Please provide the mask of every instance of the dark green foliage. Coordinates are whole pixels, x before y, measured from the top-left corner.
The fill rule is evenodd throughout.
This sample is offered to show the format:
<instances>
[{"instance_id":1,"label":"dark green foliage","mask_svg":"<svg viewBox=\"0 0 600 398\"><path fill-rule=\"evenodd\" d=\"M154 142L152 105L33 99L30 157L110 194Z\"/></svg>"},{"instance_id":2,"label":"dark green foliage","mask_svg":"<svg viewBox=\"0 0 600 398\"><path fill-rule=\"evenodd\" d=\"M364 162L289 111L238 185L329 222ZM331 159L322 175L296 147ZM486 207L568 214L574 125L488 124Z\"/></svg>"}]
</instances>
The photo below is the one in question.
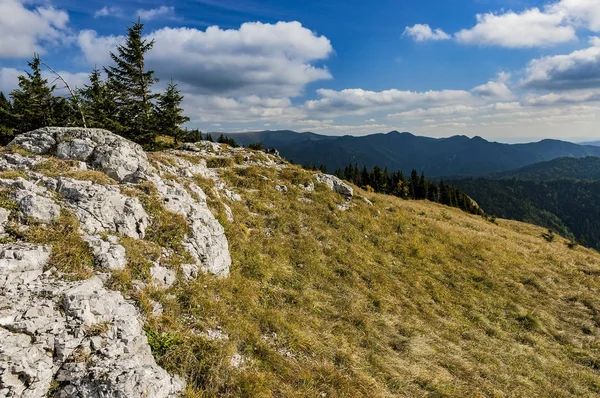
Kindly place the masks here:
<instances>
[{"instance_id":1,"label":"dark green foliage","mask_svg":"<svg viewBox=\"0 0 600 398\"><path fill-rule=\"evenodd\" d=\"M8 98L0 90L0 145L5 145L9 143L14 137L14 131L13 127L14 125L12 104Z\"/></svg>"},{"instance_id":2,"label":"dark green foliage","mask_svg":"<svg viewBox=\"0 0 600 398\"><path fill-rule=\"evenodd\" d=\"M254 150L263 150L265 149L263 144L262 142L258 142L249 145L248 148Z\"/></svg>"},{"instance_id":3,"label":"dark green foliage","mask_svg":"<svg viewBox=\"0 0 600 398\"><path fill-rule=\"evenodd\" d=\"M184 132L182 139L183 142L195 143L203 140L203 137L201 131L197 129L193 129L191 130L185 129Z\"/></svg>"},{"instance_id":4,"label":"dark green foliage","mask_svg":"<svg viewBox=\"0 0 600 398\"><path fill-rule=\"evenodd\" d=\"M117 133L122 131L122 126L117 121L118 110L111 87L107 82L103 81L100 70L95 67L89 76L90 84L79 90L78 93L81 98L83 109L88 127L103 128Z\"/></svg>"},{"instance_id":5,"label":"dark green foliage","mask_svg":"<svg viewBox=\"0 0 600 398\"><path fill-rule=\"evenodd\" d=\"M600 181L557 180L553 181L503 180L473 179L451 181L476 200L485 211L496 215L500 217L527 222L551 229L561 235L572 239L576 236L584 237L590 247L600 248L600 204L597 199L600 195Z\"/></svg>"},{"instance_id":6,"label":"dark green foliage","mask_svg":"<svg viewBox=\"0 0 600 398\"><path fill-rule=\"evenodd\" d=\"M209 133L207 133L206 137L206 141L213 142L214 142L211 134Z\"/></svg>"},{"instance_id":7,"label":"dark green foliage","mask_svg":"<svg viewBox=\"0 0 600 398\"><path fill-rule=\"evenodd\" d=\"M129 28L125 44L117 46L117 54L111 52L111 57L116 66L111 66L104 69L108 76L108 83L114 95L114 99L118 107L117 120L123 127L122 134L131 139L151 149L155 147L158 133L156 126L153 101L159 96L151 91L152 85L159 81L154 76L154 71L145 69L145 54L152 49L154 42L143 39L143 25L139 21Z\"/></svg>"},{"instance_id":8,"label":"dark green foliage","mask_svg":"<svg viewBox=\"0 0 600 398\"><path fill-rule=\"evenodd\" d=\"M592 180L600 180L600 157L589 156L584 158L564 157L559 158L546 162L538 163L515 170L493 175L494 179L507 179L512 178L522 180L549 181L563 179Z\"/></svg>"},{"instance_id":9,"label":"dark green foliage","mask_svg":"<svg viewBox=\"0 0 600 398\"><path fill-rule=\"evenodd\" d=\"M169 84L165 93L159 96L157 107L157 126L160 134L173 137L176 144L183 140L186 132L180 127L191 119L183 114L183 110L181 107L183 97L172 80Z\"/></svg>"},{"instance_id":10,"label":"dark green foliage","mask_svg":"<svg viewBox=\"0 0 600 398\"><path fill-rule=\"evenodd\" d=\"M12 100L12 127L19 133L30 131L42 127L51 126L60 122L56 117L58 106L65 99L55 99L52 94L55 88L55 85L50 86L47 80L42 77L41 72L41 63L40 58L36 55L31 62L27 62L32 72L27 71L24 75L19 76L19 88L14 90L11 94Z\"/></svg>"},{"instance_id":11,"label":"dark green foliage","mask_svg":"<svg viewBox=\"0 0 600 398\"><path fill-rule=\"evenodd\" d=\"M226 136L222 134L221 134L218 139L217 142L229 145L234 148L239 147L239 146L236 141L232 138Z\"/></svg>"},{"instance_id":12,"label":"dark green foliage","mask_svg":"<svg viewBox=\"0 0 600 398\"><path fill-rule=\"evenodd\" d=\"M419 176L415 169L412 170L410 178L407 181L401 171L390 173L386 168L382 170L379 166L375 166L371 171L367 170L366 166L363 165L362 172L356 164L347 166L342 170L337 170L334 174L340 178L345 179L359 186L372 188L375 192L393 195L404 199L423 200L427 200L458 208L470 213L480 215L484 214L480 207L466 194L459 188L446 184L442 181L436 183L426 179L424 172Z\"/></svg>"}]
</instances>

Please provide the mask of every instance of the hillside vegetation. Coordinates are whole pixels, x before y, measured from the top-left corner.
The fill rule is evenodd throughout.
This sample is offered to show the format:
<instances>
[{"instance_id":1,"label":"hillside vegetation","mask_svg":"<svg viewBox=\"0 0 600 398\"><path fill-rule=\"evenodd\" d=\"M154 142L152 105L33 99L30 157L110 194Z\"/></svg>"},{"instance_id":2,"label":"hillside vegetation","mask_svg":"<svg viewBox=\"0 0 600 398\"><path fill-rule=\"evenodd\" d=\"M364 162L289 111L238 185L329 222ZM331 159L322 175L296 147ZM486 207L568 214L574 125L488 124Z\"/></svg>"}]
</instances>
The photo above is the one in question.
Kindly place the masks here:
<instances>
[{"instance_id":1,"label":"hillside vegetation","mask_svg":"<svg viewBox=\"0 0 600 398\"><path fill-rule=\"evenodd\" d=\"M315 182L312 173L290 165L268 166L235 164L238 151L218 162L209 159L229 188L241 195L242 201L232 202L218 198L211 180L195 178L209 196L209 203L225 227L233 260L230 278L220 279L207 275L150 295L165 307L164 314L149 321L158 362L169 371L183 375L188 382L188 396L388 397L395 396L546 396L569 397L594 396L600 393L599 309L600 254L582 247L568 248L564 239L558 237L549 242L543 236L546 230L531 225L502 220L493 223L455 209L426 202L406 201L390 196L367 193L357 188L348 211L339 210L345 199L319 183L312 192L298 186ZM171 164L182 154L157 154L155 161ZM216 330L227 338L207 339L206 330ZM227 221L224 203L230 205L234 222ZM287 193L275 188L285 184Z\"/></svg>"},{"instance_id":2,"label":"hillside vegetation","mask_svg":"<svg viewBox=\"0 0 600 398\"><path fill-rule=\"evenodd\" d=\"M537 163L518 169L496 174L492 178L499 179L508 179L512 178L522 180L548 181L565 179L586 180L600 180L600 157L589 156L584 158L562 157L550 161Z\"/></svg>"},{"instance_id":3,"label":"hillside vegetation","mask_svg":"<svg viewBox=\"0 0 600 398\"><path fill-rule=\"evenodd\" d=\"M454 180L450 182L462 189L476 201L484 211L495 216L533 223L548 228L567 237L583 241L591 247L600 248L600 206L597 200L600 190L600 158L594 157L580 158L560 158L547 162L543 162L512 171L497 174L490 178Z\"/></svg>"}]
</instances>

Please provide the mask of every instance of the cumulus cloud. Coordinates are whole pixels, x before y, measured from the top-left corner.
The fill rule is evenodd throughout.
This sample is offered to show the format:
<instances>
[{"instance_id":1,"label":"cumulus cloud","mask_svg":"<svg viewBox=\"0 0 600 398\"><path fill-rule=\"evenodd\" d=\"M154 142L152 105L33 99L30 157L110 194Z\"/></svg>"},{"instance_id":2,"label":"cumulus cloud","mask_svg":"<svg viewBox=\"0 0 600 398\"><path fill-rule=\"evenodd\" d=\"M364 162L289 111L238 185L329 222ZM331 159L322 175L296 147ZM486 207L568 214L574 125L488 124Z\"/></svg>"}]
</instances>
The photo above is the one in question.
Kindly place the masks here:
<instances>
[{"instance_id":1,"label":"cumulus cloud","mask_svg":"<svg viewBox=\"0 0 600 398\"><path fill-rule=\"evenodd\" d=\"M256 96L248 96L236 98L219 96L203 95L185 93L183 106L186 110L186 114L192 118L192 122L225 122L232 123L266 121L290 122L304 118L306 115L297 108L292 106L291 101L287 98L267 98Z\"/></svg>"},{"instance_id":2,"label":"cumulus cloud","mask_svg":"<svg viewBox=\"0 0 600 398\"><path fill-rule=\"evenodd\" d=\"M340 91L321 89L316 91L321 99L307 101L304 107L308 112L316 114L333 115L356 114L361 115L387 109L399 109L413 107L426 104L432 106L457 102L471 101L473 97L468 91L456 90L430 91L424 92L402 91L394 89L377 92L360 89L347 89Z\"/></svg>"},{"instance_id":3,"label":"cumulus cloud","mask_svg":"<svg viewBox=\"0 0 600 398\"><path fill-rule=\"evenodd\" d=\"M452 37L441 29L432 30L428 24L416 24L411 27L406 26L403 36L407 36L413 38L415 41L420 42L433 40L434 41L444 40L448 40Z\"/></svg>"},{"instance_id":4,"label":"cumulus cloud","mask_svg":"<svg viewBox=\"0 0 600 398\"><path fill-rule=\"evenodd\" d=\"M584 28L596 32L600 31L600 5L597 0L562 0L547 4L544 8L533 7L518 12L513 10L487 13L476 15L476 25L471 28L461 30L454 34L454 38L459 42L465 44L492 46L500 46L510 48L524 48L541 47L559 44L577 40L577 29ZM417 24L404 30L404 35L412 37L417 41L436 40L446 40L452 37L440 29L432 30L427 24Z\"/></svg>"},{"instance_id":5,"label":"cumulus cloud","mask_svg":"<svg viewBox=\"0 0 600 398\"><path fill-rule=\"evenodd\" d=\"M104 7L96 11L94 15L95 18L108 17L122 17L123 15L123 11L120 7L116 6L104 6Z\"/></svg>"},{"instance_id":6,"label":"cumulus cloud","mask_svg":"<svg viewBox=\"0 0 600 398\"><path fill-rule=\"evenodd\" d=\"M152 9L141 9L137 10L136 14L142 21L147 21L159 18L171 18L175 16L175 8L171 6L162 6Z\"/></svg>"},{"instance_id":7,"label":"cumulus cloud","mask_svg":"<svg viewBox=\"0 0 600 398\"><path fill-rule=\"evenodd\" d=\"M27 8L20 0L1 0L0 5L0 58L28 58L34 53L45 54L44 44L58 44L68 36L68 27L69 17L68 13L50 6L40 6L33 9Z\"/></svg>"},{"instance_id":8,"label":"cumulus cloud","mask_svg":"<svg viewBox=\"0 0 600 398\"><path fill-rule=\"evenodd\" d=\"M334 51L327 37L317 35L297 22L279 22L275 24L243 23L239 29L224 30L216 26L210 27L204 31L191 28L164 28L150 33L147 38L155 40L154 48L147 55L148 66L155 70L160 78L177 80L182 90L196 94L210 94L222 96L243 96L258 95L262 97L293 97L301 94L307 84L332 77L326 67L318 66L314 63L325 59ZM94 31L86 30L79 34L78 43L88 63L104 65L110 63L109 53L125 39L121 36L100 36Z\"/></svg>"},{"instance_id":9,"label":"cumulus cloud","mask_svg":"<svg viewBox=\"0 0 600 398\"><path fill-rule=\"evenodd\" d=\"M0 67L0 91L4 92L6 96L15 89L18 88L18 76L24 74L24 71L13 68L4 68ZM68 83L71 88L74 89L78 87L82 87L90 82L86 73L75 73L64 71L57 71ZM54 83L57 86L55 94L60 96L69 94L61 81L56 81L56 76L47 70L43 70L42 73L43 78L48 80L49 85Z\"/></svg>"},{"instance_id":10,"label":"cumulus cloud","mask_svg":"<svg viewBox=\"0 0 600 398\"><path fill-rule=\"evenodd\" d=\"M552 45L576 40L576 33L575 28L564 24L566 15L564 13L544 12L537 8L532 8L520 13L511 11L501 14L488 13L476 15L477 23L473 28L459 31L455 36L458 41L465 44L494 45L513 48L522 48Z\"/></svg>"},{"instance_id":11,"label":"cumulus cloud","mask_svg":"<svg viewBox=\"0 0 600 398\"><path fill-rule=\"evenodd\" d=\"M115 52L117 46L125 41L125 36L98 36L97 32L90 30L82 30L77 37L77 43L84 56L85 60L91 65L106 65L110 63L110 52Z\"/></svg>"},{"instance_id":12,"label":"cumulus cloud","mask_svg":"<svg viewBox=\"0 0 600 398\"><path fill-rule=\"evenodd\" d=\"M526 70L526 76L522 83L526 87L538 89L553 90L563 90L596 88L600 88L600 38L596 37L590 39L591 46L585 49L575 51L569 54L552 56L535 59L530 62Z\"/></svg>"},{"instance_id":13,"label":"cumulus cloud","mask_svg":"<svg viewBox=\"0 0 600 398\"><path fill-rule=\"evenodd\" d=\"M0 68L0 91L4 92L8 97L8 94L18 86L18 76L23 73L17 69L11 68Z\"/></svg>"},{"instance_id":14,"label":"cumulus cloud","mask_svg":"<svg viewBox=\"0 0 600 398\"><path fill-rule=\"evenodd\" d=\"M475 87L472 91L475 94L479 96L491 99L502 100L506 100L514 98L514 95L510 88L507 85L507 83L510 79L510 74L504 72L500 72L495 80L490 81L486 84Z\"/></svg>"}]
</instances>

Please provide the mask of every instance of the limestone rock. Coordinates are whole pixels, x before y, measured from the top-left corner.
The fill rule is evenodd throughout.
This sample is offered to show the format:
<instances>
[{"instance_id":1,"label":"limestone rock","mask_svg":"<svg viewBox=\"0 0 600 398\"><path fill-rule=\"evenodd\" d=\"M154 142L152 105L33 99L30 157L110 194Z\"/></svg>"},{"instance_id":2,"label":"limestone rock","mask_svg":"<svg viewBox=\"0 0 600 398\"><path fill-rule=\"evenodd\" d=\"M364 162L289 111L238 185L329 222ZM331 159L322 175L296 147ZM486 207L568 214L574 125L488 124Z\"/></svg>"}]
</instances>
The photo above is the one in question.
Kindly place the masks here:
<instances>
[{"instance_id":1,"label":"limestone rock","mask_svg":"<svg viewBox=\"0 0 600 398\"><path fill-rule=\"evenodd\" d=\"M9 217L11 213L10 211L4 208L0 208L0 234L4 233L5 231L5 227L9 220Z\"/></svg>"},{"instance_id":2,"label":"limestone rock","mask_svg":"<svg viewBox=\"0 0 600 398\"><path fill-rule=\"evenodd\" d=\"M0 300L0 397L45 397L53 380L59 382L54 395L58 397L177 397L185 387L184 382L158 367L151 353L142 325L141 317L134 306L126 302L120 293L106 290L98 277L80 282L69 282L52 279L42 271L50 253L46 247L27 245L1 245L0 250L0 277L4 281Z\"/></svg>"},{"instance_id":3,"label":"limestone rock","mask_svg":"<svg viewBox=\"0 0 600 398\"><path fill-rule=\"evenodd\" d=\"M88 181L80 181L62 177L57 179L56 191L64 197L67 205L75 214L80 222L82 227L88 234L93 235L103 232L116 233L142 240L149 222L148 216L139 200L139 199L126 196L121 194L117 186L98 185Z\"/></svg>"},{"instance_id":4,"label":"limestone rock","mask_svg":"<svg viewBox=\"0 0 600 398\"><path fill-rule=\"evenodd\" d=\"M175 271L166 268L158 265L154 265L150 270L151 277L152 283L158 287L163 288L167 288L171 286L175 283L176 279L176 275Z\"/></svg>"},{"instance_id":5,"label":"limestone rock","mask_svg":"<svg viewBox=\"0 0 600 398\"><path fill-rule=\"evenodd\" d=\"M125 248L118 243L118 239L114 236L110 236L107 241L95 236L85 236L84 239L90 247L94 256L96 268L97 267L104 270L123 270L127 263L126 252Z\"/></svg>"},{"instance_id":6,"label":"limestone rock","mask_svg":"<svg viewBox=\"0 0 600 398\"><path fill-rule=\"evenodd\" d=\"M17 196L22 196L18 201L19 207L25 217L34 219L40 221L49 222L60 216L60 207L54 203L54 201L48 198L34 194L28 194L27 191L21 191L21 194L17 193Z\"/></svg>"},{"instance_id":7,"label":"limestone rock","mask_svg":"<svg viewBox=\"0 0 600 398\"><path fill-rule=\"evenodd\" d=\"M337 177L327 174L316 174L315 176L318 182L325 184L333 191L347 197L353 197L353 188L347 184Z\"/></svg>"},{"instance_id":8,"label":"limestone rock","mask_svg":"<svg viewBox=\"0 0 600 398\"><path fill-rule=\"evenodd\" d=\"M44 159L40 156L24 156L17 153L2 153L0 156L0 171L19 170L29 170Z\"/></svg>"},{"instance_id":9,"label":"limestone rock","mask_svg":"<svg viewBox=\"0 0 600 398\"><path fill-rule=\"evenodd\" d=\"M17 136L9 145L18 146L37 154L51 154L63 159L72 159L86 162L92 168L101 170L114 179L121 182L138 180L153 170L144 151L141 146L106 130L96 129L52 127L46 127Z\"/></svg>"},{"instance_id":10,"label":"limestone rock","mask_svg":"<svg viewBox=\"0 0 600 398\"><path fill-rule=\"evenodd\" d=\"M276 185L275 188L276 191L284 193L288 192L288 190L287 186L283 185Z\"/></svg>"},{"instance_id":11,"label":"limestone rock","mask_svg":"<svg viewBox=\"0 0 600 398\"><path fill-rule=\"evenodd\" d=\"M197 201L192 196L181 184L171 180L163 180L155 175L152 180L167 210L185 216L190 226L190 236L184 241L184 246L204 271L223 277L228 276L231 259L227 240L224 229L212 214L205 201ZM202 190L197 186L191 183L191 189L196 192Z\"/></svg>"}]
</instances>

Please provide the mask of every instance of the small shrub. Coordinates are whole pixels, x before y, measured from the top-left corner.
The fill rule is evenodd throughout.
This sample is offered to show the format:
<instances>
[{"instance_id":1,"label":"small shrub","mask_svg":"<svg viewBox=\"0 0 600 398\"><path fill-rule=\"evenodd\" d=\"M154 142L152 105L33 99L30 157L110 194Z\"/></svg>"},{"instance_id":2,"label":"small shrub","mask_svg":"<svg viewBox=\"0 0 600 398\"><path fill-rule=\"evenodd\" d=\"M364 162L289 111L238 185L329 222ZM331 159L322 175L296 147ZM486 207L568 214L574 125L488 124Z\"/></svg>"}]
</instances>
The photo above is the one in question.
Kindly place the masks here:
<instances>
[{"instance_id":1,"label":"small shrub","mask_svg":"<svg viewBox=\"0 0 600 398\"><path fill-rule=\"evenodd\" d=\"M542 235L543 239L544 239L548 242L550 242L554 241L555 236L553 231L550 229L548 229L548 231L543 233Z\"/></svg>"},{"instance_id":2,"label":"small shrub","mask_svg":"<svg viewBox=\"0 0 600 398\"><path fill-rule=\"evenodd\" d=\"M145 328L146 334L152 353L157 360L163 357L176 345L180 344L180 340L174 335L169 333L163 332L160 333L149 327Z\"/></svg>"}]
</instances>

